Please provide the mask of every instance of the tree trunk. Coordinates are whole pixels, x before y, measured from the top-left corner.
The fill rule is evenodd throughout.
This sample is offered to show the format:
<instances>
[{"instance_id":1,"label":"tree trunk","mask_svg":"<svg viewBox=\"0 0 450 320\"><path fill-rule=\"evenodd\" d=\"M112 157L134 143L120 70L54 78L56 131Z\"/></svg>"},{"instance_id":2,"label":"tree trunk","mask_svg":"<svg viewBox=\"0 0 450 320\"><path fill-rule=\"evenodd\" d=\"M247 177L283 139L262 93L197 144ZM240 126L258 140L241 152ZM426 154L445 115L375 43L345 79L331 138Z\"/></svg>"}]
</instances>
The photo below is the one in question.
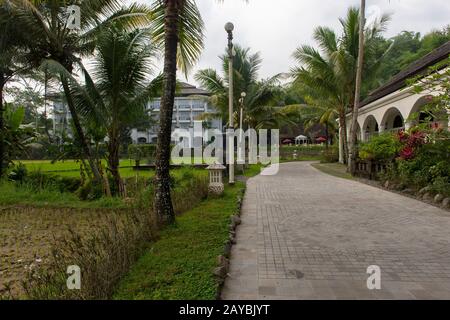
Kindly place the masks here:
<instances>
[{"instance_id":1,"label":"tree trunk","mask_svg":"<svg viewBox=\"0 0 450 320\"><path fill-rule=\"evenodd\" d=\"M347 164L348 158L348 151L347 132L345 115L345 111L341 111L343 112L339 112L339 124L341 129L340 131L340 135L339 139L342 141L343 147L344 159L344 163Z\"/></svg>"},{"instance_id":2,"label":"tree trunk","mask_svg":"<svg viewBox=\"0 0 450 320\"><path fill-rule=\"evenodd\" d=\"M67 78L61 75L61 80L63 87L64 92L66 97L69 110L71 114L75 129L78 136L81 142L82 149L85 154L91 168L94 178L95 182L102 183L102 177L99 171L92 152L90 145L87 140L82 128L80 120L74 106L73 100L72 100L68 83ZM72 71L68 69L69 72Z\"/></svg>"},{"instance_id":3,"label":"tree trunk","mask_svg":"<svg viewBox=\"0 0 450 320\"><path fill-rule=\"evenodd\" d=\"M355 95L354 104L352 112L352 121L350 129L350 144L349 161L348 165L350 173L354 176L356 173L357 147L357 121L360 102L361 87L364 55L364 36L365 14L365 0L361 0L360 16L359 27L359 42L358 61L356 78Z\"/></svg>"},{"instance_id":4,"label":"tree trunk","mask_svg":"<svg viewBox=\"0 0 450 320\"><path fill-rule=\"evenodd\" d=\"M5 83L5 75L2 73L0 73L0 177L1 179L4 173L4 165L5 159L4 152L5 154L4 143L4 114L3 95L3 91Z\"/></svg>"},{"instance_id":5,"label":"tree trunk","mask_svg":"<svg viewBox=\"0 0 450 320\"><path fill-rule=\"evenodd\" d=\"M53 139L51 135L50 135L47 118L47 106L48 86L48 75L47 68L44 72L44 114L43 112L44 126L45 132L49 140L50 145L51 144L53 143ZM53 134L55 134L54 131Z\"/></svg>"},{"instance_id":6,"label":"tree trunk","mask_svg":"<svg viewBox=\"0 0 450 320\"><path fill-rule=\"evenodd\" d=\"M118 131L113 129L109 132L108 153L108 169L111 173L113 177L115 186L118 192L119 196L124 197L124 188L123 182L120 175L119 168L119 142Z\"/></svg>"},{"instance_id":7,"label":"tree trunk","mask_svg":"<svg viewBox=\"0 0 450 320\"><path fill-rule=\"evenodd\" d=\"M326 137L327 141L326 139L326 143L325 147L328 152L329 144L329 127L328 122L325 122L325 131Z\"/></svg>"},{"instance_id":8,"label":"tree trunk","mask_svg":"<svg viewBox=\"0 0 450 320\"><path fill-rule=\"evenodd\" d=\"M161 99L160 118L160 125L158 135L156 158L156 170L154 182L155 184L155 190L154 209L160 223L165 224L170 224L175 221L175 217L171 199L170 180L170 149L172 122L173 109L175 94L176 82L178 34L179 15L181 2L177 0L165 0L165 48L163 78L163 94Z\"/></svg>"}]
</instances>

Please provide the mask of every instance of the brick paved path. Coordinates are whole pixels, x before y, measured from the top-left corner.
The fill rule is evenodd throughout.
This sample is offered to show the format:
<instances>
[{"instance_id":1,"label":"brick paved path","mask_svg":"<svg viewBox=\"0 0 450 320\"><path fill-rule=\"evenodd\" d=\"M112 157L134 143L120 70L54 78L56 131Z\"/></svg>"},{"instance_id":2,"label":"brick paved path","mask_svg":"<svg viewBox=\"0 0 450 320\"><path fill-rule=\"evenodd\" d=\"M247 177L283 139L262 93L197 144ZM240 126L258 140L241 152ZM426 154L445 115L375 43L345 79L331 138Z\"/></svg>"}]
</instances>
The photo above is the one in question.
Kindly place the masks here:
<instances>
[{"instance_id":1,"label":"brick paved path","mask_svg":"<svg viewBox=\"0 0 450 320\"><path fill-rule=\"evenodd\" d=\"M243 206L242 223L237 230L237 244L233 247L229 277L226 282L221 296L226 299L450 299L450 216L448 212L412 199L353 181L333 177L320 172L306 163L283 163L277 176L258 176L249 180ZM378 265L381 269L381 290L367 290L367 267L371 265Z\"/></svg>"}]
</instances>

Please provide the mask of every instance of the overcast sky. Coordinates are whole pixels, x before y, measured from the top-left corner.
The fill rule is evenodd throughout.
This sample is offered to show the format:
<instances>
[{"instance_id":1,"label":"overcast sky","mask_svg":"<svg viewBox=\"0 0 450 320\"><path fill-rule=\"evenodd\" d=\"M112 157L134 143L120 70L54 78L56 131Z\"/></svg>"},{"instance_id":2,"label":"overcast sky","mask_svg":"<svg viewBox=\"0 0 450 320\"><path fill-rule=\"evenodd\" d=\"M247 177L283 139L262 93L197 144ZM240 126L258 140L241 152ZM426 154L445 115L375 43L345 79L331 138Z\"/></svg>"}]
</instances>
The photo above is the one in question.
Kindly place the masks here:
<instances>
[{"instance_id":1,"label":"overcast sky","mask_svg":"<svg viewBox=\"0 0 450 320\"><path fill-rule=\"evenodd\" d=\"M251 47L253 51L259 51L263 59L263 63L260 73L260 77L265 78L281 72L287 72L294 63L290 56L300 44L314 44L312 37L313 29L317 26L328 26L338 30L339 26L338 18L345 16L348 7L359 5L360 0L249 0L247 4L242 0L226 0L222 3L215 0L197 0L197 4L200 10L206 26L205 35L205 48L199 62L189 76L188 81L194 84L193 75L196 70L210 67L220 70L220 62L218 58L224 51L226 44L226 33L223 26L227 21L231 21L235 24L234 42L246 47ZM404 30L418 31L424 33L434 29L439 29L450 23L450 0L367 0L367 15L370 16L380 11L392 13L392 18L385 36L390 37ZM184 76L180 75L180 79L184 80Z\"/></svg>"}]
</instances>

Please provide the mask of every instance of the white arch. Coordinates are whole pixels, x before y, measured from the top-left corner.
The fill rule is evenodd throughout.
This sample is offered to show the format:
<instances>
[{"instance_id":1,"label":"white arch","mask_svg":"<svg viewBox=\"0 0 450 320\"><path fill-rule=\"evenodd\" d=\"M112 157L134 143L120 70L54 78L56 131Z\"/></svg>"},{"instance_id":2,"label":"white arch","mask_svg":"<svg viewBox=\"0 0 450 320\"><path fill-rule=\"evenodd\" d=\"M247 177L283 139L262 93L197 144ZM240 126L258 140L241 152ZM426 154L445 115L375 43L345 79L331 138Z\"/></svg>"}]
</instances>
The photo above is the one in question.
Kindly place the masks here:
<instances>
[{"instance_id":1,"label":"white arch","mask_svg":"<svg viewBox=\"0 0 450 320\"><path fill-rule=\"evenodd\" d=\"M378 134L379 132L379 125L374 115L370 114L365 118L364 123L362 127L362 137L363 141L367 141L374 135Z\"/></svg>"},{"instance_id":2,"label":"white arch","mask_svg":"<svg viewBox=\"0 0 450 320\"><path fill-rule=\"evenodd\" d=\"M382 131L393 131L398 130L404 128L405 124L405 118L398 108L394 107L391 107L385 111L383 117L379 126L381 132ZM401 127L400 125L399 127L400 123L396 123L398 118L399 116L401 119Z\"/></svg>"}]
</instances>

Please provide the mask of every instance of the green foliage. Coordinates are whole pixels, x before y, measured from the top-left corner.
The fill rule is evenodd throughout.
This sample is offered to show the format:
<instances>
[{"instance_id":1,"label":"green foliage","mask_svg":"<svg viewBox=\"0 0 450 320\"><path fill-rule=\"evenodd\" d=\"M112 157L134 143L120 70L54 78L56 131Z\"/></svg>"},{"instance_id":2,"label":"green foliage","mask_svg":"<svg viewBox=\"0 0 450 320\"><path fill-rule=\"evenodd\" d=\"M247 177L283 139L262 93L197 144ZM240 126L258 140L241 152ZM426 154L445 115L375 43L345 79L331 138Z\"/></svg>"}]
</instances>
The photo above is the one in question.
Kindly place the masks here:
<instances>
[{"instance_id":1,"label":"green foliage","mask_svg":"<svg viewBox=\"0 0 450 320\"><path fill-rule=\"evenodd\" d=\"M251 53L249 48L244 48L238 45L234 45L235 53L233 62L234 102L235 106L243 106L243 124L244 128L278 128L283 124L292 124L292 122L282 108L277 108L281 99L283 91L280 85L280 75L276 75L268 79L258 80L258 72L262 64L262 60L259 53ZM222 61L222 77L216 70L210 69L204 69L197 72L194 78L206 89L213 94L210 99L211 104L215 106L222 119L228 119L228 103L229 89L228 84L229 70L228 52L220 57ZM239 108L235 108L234 117L236 126L239 122ZM240 102L242 92L246 93L245 98ZM210 113L209 118L213 118L219 115Z\"/></svg>"},{"instance_id":2,"label":"green foliage","mask_svg":"<svg viewBox=\"0 0 450 320\"><path fill-rule=\"evenodd\" d=\"M63 192L56 188L51 186L41 188L25 183L19 183L8 181L3 181L0 185L0 206L35 207L39 208L43 207L48 208L122 208L126 207L122 199L116 198L108 198L104 197L94 201L82 201L75 193Z\"/></svg>"},{"instance_id":3,"label":"green foliage","mask_svg":"<svg viewBox=\"0 0 450 320\"><path fill-rule=\"evenodd\" d=\"M395 36L390 39L380 39L379 50L386 53L385 57L381 63L380 69L378 75L378 79L375 85L380 85L388 81L393 76L407 67L407 66L450 40L450 25L440 30L435 30L428 33L422 37L420 33L411 31L404 31Z\"/></svg>"},{"instance_id":4,"label":"green foliage","mask_svg":"<svg viewBox=\"0 0 450 320\"><path fill-rule=\"evenodd\" d=\"M180 17L180 21L178 27L178 38L177 65L186 76L188 72L199 58L204 45L204 23L195 1L193 0L184 0L179 13ZM163 1L153 0L151 9L152 11L152 22L151 26L152 32L152 41L154 41L157 46L164 48L165 33L167 31L165 28L165 15L166 3Z\"/></svg>"},{"instance_id":5,"label":"green foliage","mask_svg":"<svg viewBox=\"0 0 450 320\"><path fill-rule=\"evenodd\" d=\"M155 157L156 155L156 145L152 144L130 144L128 147L128 154L129 158L134 160L136 161L140 161L143 159L148 159L148 160L150 164Z\"/></svg>"},{"instance_id":6,"label":"green foliage","mask_svg":"<svg viewBox=\"0 0 450 320\"><path fill-rule=\"evenodd\" d=\"M342 116L345 112L351 108L355 90L355 75L358 57L359 27L359 9L351 6L347 12L347 16L340 20L342 27L342 32L339 36L335 31L327 27L317 27L314 31L314 38L319 46L319 50L309 45L302 45L292 54L299 64L291 71L295 79L294 85L300 88L309 105L334 110ZM369 86L379 67L379 61L384 53L376 50L380 37L390 19L389 15L383 15L372 27L365 30L365 50L363 75L364 81L363 91L368 91Z\"/></svg>"},{"instance_id":7,"label":"green foliage","mask_svg":"<svg viewBox=\"0 0 450 320\"><path fill-rule=\"evenodd\" d=\"M416 93L431 92L435 93L435 95L429 96L427 103L423 109L427 116L433 117L435 121L442 121L447 124L450 108L450 57L442 61L428 69L425 77L421 75L413 78L408 81ZM417 113L413 119L409 119L417 121Z\"/></svg>"},{"instance_id":8,"label":"green foliage","mask_svg":"<svg viewBox=\"0 0 450 320\"><path fill-rule=\"evenodd\" d=\"M361 143L359 147L359 155L361 159L366 160L374 160L389 161L394 159L398 153L401 147L401 145L399 141L395 135L388 133L372 137L370 141L368 142Z\"/></svg>"},{"instance_id":9,"label":"green foliage","mask_svg":"<svg viewBox=\"0 0 450 320\"><path fill-rule=\"evenodd\" d=\"M92 183L94 182L90 180L86 182L76 190L76 194L82 201L88 200L90 201L100 199L103 195L103 189L101 185L94 183Z\"/></svg>"},{"instance_id":10,"label":"green foliage","mask_svg":"<svg viewBox=\"0 0 450 320\"><path fill-rule=\"evenodd\" d=\"M446 128L450 103L450 72L448 68L450 64L450 59L446 59L429 69L424 78L422 75L409 80L409 85L412 85L416 93L429 92L434 92L437 94L429 97L427 105L424 106L423 111L434 118L434 121L441 121L445 124L444 128L440 128L430 127L429 122L425 121L421 123L417 120L417 115L409 120L418 123L416 127L411 128L409 132L400 134L399 137L402 147L399 157L394 165L389 169L384 178L399 182L404 185L413 186L417 188L429 187L430 191L446 195L450 195L450 133ZM439 91L435 92L437 87Z\"/></svg>"},{"instance_id":11,"label":"green foliage","mask_svg":"<svg viewBox=\"0 0 450 320\"><path fill-rule=\"evenodd\" d=\"M412 185L418 188L429 186L439 192L450 195L450 132L446 131L441 131L427 136L430 142L423 145L418 148L413 159L405 160L398 159L395 167L392 169L396 175L397 179L406 184Z\"/></svg>"},{"instance_id":12,"label":"green foliage","mask_svg":"<svg viewBox=\"0 0 450 320\"><path fill-rule=\"evenodd\" d=\"M19 163L15 165L8 175L9 180L15 181L19 183L22 183L25 179L27 175L28 171L26 166L23 163L19 162Z\"/></svg>"},{"instance_id":13,"label":"green foliage","mask_svg":"<svg viewBox=\"0 0 450 320\"><path fill-rule=\"evenodd\" d=\"M175 225L166 228L160 232L160 239L141 257L128 274L120 283L113 297L119 299L215 299L217 284L212 271L217 265L217 256L223 253L224 244L228 237L228 226L230 222L230 216L237 212L237 200L241 198L244 185L238 181L235 186L226 186L224 196L205 200L200 205L178 217Z\"/></svg>"},{"instance_id":14,"label":"green foliage","mask_svg":"<svg viewBox=\"0 0 450 320\"><path fill-rule=\"evenodd\" d=\"M56 191L62 192L67 192L71 193L76 191L81 187L81 182L79 178L61 176L59 175L44 173L40 171L30 171L22 182L28 184L28 186L37 190L46 189L52 189Z\"/></svg>"},{"instance_id":15,"label":"green foliage","mask_svg":"<svg viewBox=\"0 0 450 320\"><path fill-rule=\"evenodd\" d=\"M339 145L337 144L333 144L328 150L324 150L322 153L322 156L321 163L335 163L339 161Z\"/></svg>"},{"instance_id":16,"label":"green foliage","mask_svg":"<svg viewBox=\"0 0 450 320\"><path fill-rule=\"evenodd\" d=\"M21 107L14 108L11 104L6 104L4 112L4 126L0 133L3 137L4 155L4 161L3 165L9 166L12 162L12 161L25 155L28 147L34 140L35 136L35 132L33 127L29 125L23 125L22 123L25 113L25 109Z\"/></svg>"}]
</instances>

